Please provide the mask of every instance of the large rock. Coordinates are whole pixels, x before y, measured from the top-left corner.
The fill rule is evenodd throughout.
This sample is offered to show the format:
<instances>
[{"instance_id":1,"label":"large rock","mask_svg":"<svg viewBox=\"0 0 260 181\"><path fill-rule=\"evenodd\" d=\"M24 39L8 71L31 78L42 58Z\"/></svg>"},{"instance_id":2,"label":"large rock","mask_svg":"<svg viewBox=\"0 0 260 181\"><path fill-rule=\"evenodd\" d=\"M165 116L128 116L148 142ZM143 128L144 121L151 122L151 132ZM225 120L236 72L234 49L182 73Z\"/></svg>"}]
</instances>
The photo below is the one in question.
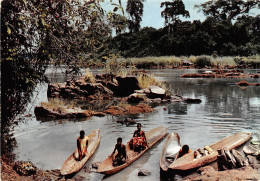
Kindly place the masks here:
<instances>
[{"instance_id":1,"label":"large rock","mask_svg":"<svg viewBox=\"0 0 260 181\"><path fill-rule=\"evenodd\" d=\"M146 176L151 175L151 172L147 170L142 169L138 171L138 176Z\"/></svg>"},{"instance_id":2,"label":"large rock","mask_svg":"<svg viewBox=\"0 0 260 181\"><path fill-rule=\"evenodd\" d=\"M138 103L142 101L147 101L148 98L147 98L146 94L142 93L134 93L130 95L127 100L129 103Z\"/></svg>"},{"instance_id":3,"label":"large rock","mask_svg":"<svg viewBox=\"0 0 260 181\"><path fill-rule=\"evenodd\" d=\"M137 78L135 77L123 77L117 76L116 79L118 83L119 87L118 88L119 91L117 95L122 97L127 96L133 93L134 93L135 90L140 90L140 89Z\"/></svg>"},{"instance_id":4,"label":"large rock","mask_svg":"<svg viewBox=\"0 0 260 181\"><path fill-rule=\"evenodd\" d=\"M147 88L151 91L149 92L151 93L147 94L149 98L153 98L151 99L157 98L161 98L161 99L165 98L166 94L165 88L164 90L163 88L153 85L151 85Z\"/></svg>"},{"instance_id":5,"label":"large rock","mask_svg":"<svg viewBox=\"0 0 260 181\"><path fill-rule=\"evenodd\" d=\"M128 113L131 114L145 113L152 112L154 109L150 107L150 106L146 104L141 103L135 106L130 106L127 110Z\"/></svg>"},{"instance_id":6,"label":"large rock","mask_svg":"<svg viewBox=\"0 0 260 181\"><path fill-rule=\"evenodd\" d=\"M106 114L117 115L121 115L125 114L125 112L126 110L121 107L117 106L112 106L110 107L104 111Z\"/></svg>"},{"instance_id":7,"label":"large rock","mask_svg":"<svg viewBox=\"0 0 260 181\"><path fill-rule=\"evenodd\" d=\"M104 86L100 83L89 83L84 81L80 79L76 81L75 84L77 86L82 90L83 90L87 91L89 95L94 95L99 93L109 95L111 95L112 97L113 93L111 90Z\"/></svg>"},{"instance_id":8,"label":"large rock","mask_svg":"<svg viewBox=\"0 0 260 181\"><path fill-rule=\"evenodd\" d=\"M111 90L114 94L114 95L118 95L119 90L118 83L116 83L108 81L102 80L98 80L97 83L100 83L105 87ZM116 79L115 82L117 82Z\"/></svg>"},{"instance_id":9,"label":"large rock","mask_svg":"<svg viewBox=\"0 0 260 181\"><path fill-rule=\"evenodd\" d=\"M200 99L186 98L185 97L184 102L189 103L191 103L198 104L202 102L202 100Z\"/></svg>"},{"instance_id":10,"label":"large rock","mask_svg":"<svg viewBox=\"0 0 260 181\"><path fill-rule=\"evenodd\" d=\"M59 97L60 89L61 86L65 86L65 84L48 84L47 96L50 97Z\"/></svg>"},{"instance_id":11,"label":"large rock","mask_svg":"<svg viewBox=\"0 0 260 181\"><path fill-rule=\"evenodd\" d=\"M67 108L66 106L62 106L55 108L50 108L46 106L36 106L34 111L36 116L36 117L41 118L41 117L48 118L60 119L65 118L83 118L90 117L93 115L93 111L83 110L79 108Z\"/></svg>"}]
</instances>

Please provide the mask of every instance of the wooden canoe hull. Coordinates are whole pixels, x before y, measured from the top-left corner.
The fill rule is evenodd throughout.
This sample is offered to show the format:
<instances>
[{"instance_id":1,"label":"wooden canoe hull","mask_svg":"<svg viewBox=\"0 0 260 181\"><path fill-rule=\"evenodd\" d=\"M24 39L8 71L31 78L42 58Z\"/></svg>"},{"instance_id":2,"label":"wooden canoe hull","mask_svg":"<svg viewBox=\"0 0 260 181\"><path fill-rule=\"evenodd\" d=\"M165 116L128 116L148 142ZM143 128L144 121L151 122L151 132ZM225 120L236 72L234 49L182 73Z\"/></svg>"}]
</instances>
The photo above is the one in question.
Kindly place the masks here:
<instances>
[{"instance_id":1,"label":"wooden canoe hull","mask_svg":"<svg viewBox=\"0 0 260 181\"><path fill-rule=\"evenodd\" d=\"M157 127L159 128L155 128L145 133L146 135L147 141L149 145L147 148L138 154L138 153L131 150L129 144L126 144L126 153L128 158L127 162L119 166L115 167L112 164L112 158L109 158L109 157L105 160L103 161L99 167L97 172L110 175L116 173L130 165L132 163L140 157L157 142L164 137L167 133L167 128L165 127Z\"/></svg>"},{"instance_id":2,"label":"wooden canoe hull","mask_svg":"<svg viewBox=\"0 0 260 181\"><path fill-rule=\"evenodd\" d=\"M218 142L211 145L209 146L211 147L213 151L211 154L207 155L195 160L194 157L194 151L174 161L169 167L170 169L175 170L189 170L195 168L200 167L204 165L208 164L216 160L218 155L217 150L223 148L227 148L225 149L231 150L241 145L247 141L251 138L251 134L250 133L242 132L241 133L237 133L230 136Z\"/></svg>"},{"instance_id":3,"label":"wooden canoe hull","mask_svg":"<svg viewBox=\"0 0 260 181\"><path fill-rule=\"evenodd\" d=\"M100 130L99 129L92 131L92 132L89 136L88 134L89 140L87 152L88 151L87 155L81 160L79 161L76 160L74 155L78 152L77 148L67 159L64 163L61 169L61 174L64 175L68 175L79 171L85 164L88 160L93 154L98 146L100 142L101 137L100 136Z\"/></svg>"},{"instance_id":4,"label":"wooden canoe hull","mask_svg":"<svg viewBox=\"0 0 260 181\"><path fill-rule=\"evenodd\" d=\"M179 133L172 133L168 135L164 144L161 155L160 162L160 166L161 170L166 172L167 170L168 172L168 166L172 163L170 162L166 159L166 155L167 149L170 144L172 145L179 146L177 147L181 146L180 142L180 138L178 134Z\"/></svg>"}]
</instances>

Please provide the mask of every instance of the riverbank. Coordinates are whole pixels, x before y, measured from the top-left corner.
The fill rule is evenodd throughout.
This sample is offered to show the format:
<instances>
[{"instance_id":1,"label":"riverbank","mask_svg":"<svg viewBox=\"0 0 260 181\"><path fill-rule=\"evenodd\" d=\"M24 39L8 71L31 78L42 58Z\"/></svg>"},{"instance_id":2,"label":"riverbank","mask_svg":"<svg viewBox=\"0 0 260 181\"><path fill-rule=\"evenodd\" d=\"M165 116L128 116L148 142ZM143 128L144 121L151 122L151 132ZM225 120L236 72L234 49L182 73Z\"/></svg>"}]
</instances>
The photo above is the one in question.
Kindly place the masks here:
<instances>
[{"instance_id":1,"label":"riverbank","mask_svg":"<svg viewBox=\"0 0 260 181\"><path fill-rule=\"evenodd\" d=\"M14 167L15 163L13 162L8 164L1 159L1 179L7 181L26 181L45 180L56 180L65 181L66 179L61 177L59 172L61 171L57 170L47 170L37 169L36 173L30 176L20 176L14 169ZM74 180L76 179L71 179Z\"/></svg>"},{"instance_id":2,"label":"riverbank","mask_svg":"<svg viewBox=\"0 0 260 181\"><path fill-rule=\"evenodd\" d=\"M113 66L117 65L119 67L124 68L128 67L140 69L163 69L167 68L172 69L198 69L205 68L214 69L212 68L219 69L235 69L240 68L238 69L245 68L260 68L260 56L256 55L247 57L239 57L225 56L221 57L215 56L202 55L200 56L182 56L178 57L174 56L170 56L150 57L152 56L145 57L125 58L117 57L113 59L95 60L85 60L81 62L81 67L98 68L103 68L107 66L107 64L111 64Z\"/></svg>"}]
</instances>

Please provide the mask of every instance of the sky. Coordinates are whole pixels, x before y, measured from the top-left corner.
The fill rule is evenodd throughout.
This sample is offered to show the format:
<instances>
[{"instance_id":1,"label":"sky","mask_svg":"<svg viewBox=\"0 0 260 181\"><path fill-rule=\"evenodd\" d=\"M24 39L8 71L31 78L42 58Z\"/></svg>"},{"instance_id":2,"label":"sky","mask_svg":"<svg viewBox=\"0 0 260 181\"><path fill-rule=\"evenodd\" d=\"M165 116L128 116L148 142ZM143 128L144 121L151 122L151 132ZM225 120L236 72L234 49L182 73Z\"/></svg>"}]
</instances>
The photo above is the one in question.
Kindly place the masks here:
<instances>
[{"instance_id":1,"label":"sky","mask_svg":"<svg viewBox=\"0 0 260 181\"><path fill-rule=\"evenodd\" d=\"M144 10L141 25L142 28L147 26L157 28L162 28L164 25L164 18L161 17L161 12L165 8L160 8L160 6L161 2L170 1L172 0L146 0L144 3ZM209 0L183 0L186 10L188 10L190 14L190 18L181 18L181 20L190 20L188 21L199 20L204 21L206 18L203 14L202 12L198 12L198 8L194 8L195 5L199 5ZM105 1L102 5L106 11L111 10L113 8L110 4L110 0L105 0ZM127 0L120 0L122 1L122 5L125 11ZM259 10L255 10L252 15L259 13ZM118 0L113 0L112 3L117 3L118 5Z\"/></svg>"}]
</instances>

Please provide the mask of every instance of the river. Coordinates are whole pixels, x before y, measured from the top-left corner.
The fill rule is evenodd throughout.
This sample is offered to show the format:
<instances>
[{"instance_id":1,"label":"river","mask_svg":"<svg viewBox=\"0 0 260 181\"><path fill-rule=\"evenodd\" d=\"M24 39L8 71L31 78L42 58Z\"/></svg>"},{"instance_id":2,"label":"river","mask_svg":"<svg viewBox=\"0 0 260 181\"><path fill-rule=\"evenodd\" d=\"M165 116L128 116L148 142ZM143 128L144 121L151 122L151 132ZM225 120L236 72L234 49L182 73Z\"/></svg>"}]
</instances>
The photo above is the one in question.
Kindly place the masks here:
<instances>
[{"instance_id":1,"label":"river","mask_svg":"<svg viewBox=\"0 0 260 181\"><path fill-rule=\"evenodd\" d=\"M256 82L260 79L230 79L226 78L216 79L180 78L181 73L193 73L199 70L181 70L163 69L161 70L148 70L157 80L166 81L173 92L184 97L199 98L203 102L199 104L195 104L173 103L166 105L167 110L164 110L165 105L155 105L155 112L131 116L135 120L143 125L143 130L147 131L158 126L164 126L168 127L168 132L178 132L181 139L181 143L190 145L191 149L196 149L205 145L209 145L234 133L245 131L253 133L259 132L260 124L260 88L255 86L250 86L246 88L241 88L234 84L242 80L250 82ZM19 146L15 150L16 160L30 160L38 167L42 169L60 169L66 159L76 149L76 140L79 134L79 131L83 129L88 134L94 129L101 129L101 142L96 152L82 170L77 174L85 178L84 180L92 180L94 181L103 179L104 175L93 172L89 172L87 168L91 167L91 162L102 161L112 152L117 138L122 136L124 144L130 139L136 127L135 125L130 126L122 125L114 121L114 117L108 116L101 118L97 117L93 117L89 119L68 119L47 121L37 120L33 113L34 107L43 101L47 101L47 84L39 84L36 89L33 95L32 102L27 105L27 110L25 114L31 114L31 117L27 117L14 128L13 134ZM140 158L128 167L118 173L106 178L107 181L114 180L163 180L160 176L159 160L164 140L158 143ZM64 82L67 78L59 72L51 75L49 70L47 73L53 82ZM138 170L142 168L149 170L152 175L145 177L137 176ZM244 72L255 73L260 70L251 69ZM94 70L94 74L100 72L100 70Z\"/></svg>"}]
</instances>

